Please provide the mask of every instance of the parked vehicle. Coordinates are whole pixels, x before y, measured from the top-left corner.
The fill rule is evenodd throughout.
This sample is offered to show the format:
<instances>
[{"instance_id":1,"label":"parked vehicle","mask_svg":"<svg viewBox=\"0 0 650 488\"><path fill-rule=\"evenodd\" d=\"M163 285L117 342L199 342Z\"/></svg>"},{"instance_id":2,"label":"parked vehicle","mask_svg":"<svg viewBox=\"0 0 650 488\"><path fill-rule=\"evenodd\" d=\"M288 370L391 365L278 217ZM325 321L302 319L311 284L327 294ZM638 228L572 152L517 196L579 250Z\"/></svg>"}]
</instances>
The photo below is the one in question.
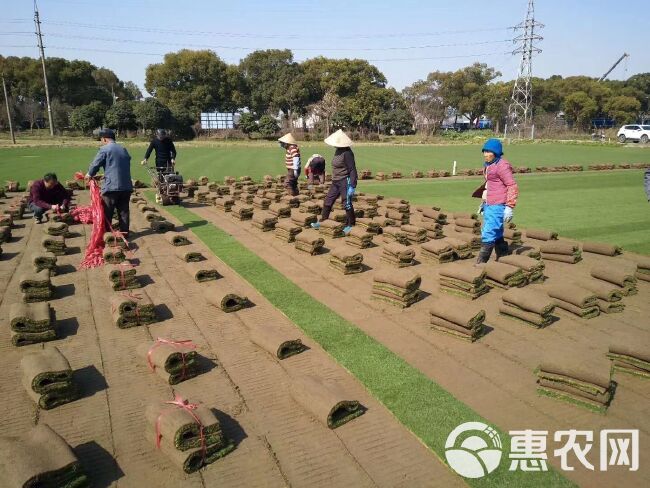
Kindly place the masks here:
<instances>
[{"instance_id":1,"label":"parked vehicle","mask_svg":"<svg viewBox=\"0 0 650 488\"><path fill-rule=\"evenodd\" d=\"M627 141L637 141L646 144L650 139L650 125L643 125L633 124L631 125L626 125L620 128L617 134L617 138L620 143L624 143Z\"/></svg>"}]
</instances>

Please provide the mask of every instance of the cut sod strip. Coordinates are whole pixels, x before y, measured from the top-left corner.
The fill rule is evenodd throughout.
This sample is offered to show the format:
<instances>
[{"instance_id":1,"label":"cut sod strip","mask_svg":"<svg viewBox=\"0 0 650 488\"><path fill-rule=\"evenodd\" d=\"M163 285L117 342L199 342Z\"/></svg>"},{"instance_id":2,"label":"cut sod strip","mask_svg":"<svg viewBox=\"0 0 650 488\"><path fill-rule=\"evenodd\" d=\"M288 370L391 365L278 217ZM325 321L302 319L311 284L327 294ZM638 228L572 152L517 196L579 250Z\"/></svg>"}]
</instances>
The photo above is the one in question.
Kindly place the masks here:
<instances>
[{"instance_id":1,"label":"cut sod strip","mask_svg":"<svg viewBox=\"0 0 650 488\"><path fill-rule=\"evenodd\" d=\"M218 257L246 280L351 373L409 429L425 443L445 463L445 441L450 432L463 422L488 422L433 381L351 323L312 297L275 269L228 234L182 207L170 206L164 209L178 219L188 228ZM482 478L464 480L471 486L518 487L577 486L556 471L538 472L509 471L510 439L506 433L499 431L503 444L503 454L499 468ZM152 192L147 192L151 200Z\"/></svg>"}]
</instances>

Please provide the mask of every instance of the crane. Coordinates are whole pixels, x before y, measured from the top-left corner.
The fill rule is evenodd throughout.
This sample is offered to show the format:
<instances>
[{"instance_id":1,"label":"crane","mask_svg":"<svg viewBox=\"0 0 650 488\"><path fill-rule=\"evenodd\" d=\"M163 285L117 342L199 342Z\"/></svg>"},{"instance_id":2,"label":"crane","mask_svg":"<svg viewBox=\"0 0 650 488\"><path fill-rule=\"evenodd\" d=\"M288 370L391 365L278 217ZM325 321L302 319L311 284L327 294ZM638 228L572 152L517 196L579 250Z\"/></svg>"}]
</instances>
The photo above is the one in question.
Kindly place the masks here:
<instances>
[{"instance_id":1,"label":"crane","mask_svg":"<svg viewBox=\"0 0 650 488\"><path fill-rule=\"evenodd\" d=\"M618 66L621 61L627 57L629 57L629 54L625 53L623 53L623 54L614 64L604 75L602 75L598 81L602 81Z\"/></svg>"}]
</instances>

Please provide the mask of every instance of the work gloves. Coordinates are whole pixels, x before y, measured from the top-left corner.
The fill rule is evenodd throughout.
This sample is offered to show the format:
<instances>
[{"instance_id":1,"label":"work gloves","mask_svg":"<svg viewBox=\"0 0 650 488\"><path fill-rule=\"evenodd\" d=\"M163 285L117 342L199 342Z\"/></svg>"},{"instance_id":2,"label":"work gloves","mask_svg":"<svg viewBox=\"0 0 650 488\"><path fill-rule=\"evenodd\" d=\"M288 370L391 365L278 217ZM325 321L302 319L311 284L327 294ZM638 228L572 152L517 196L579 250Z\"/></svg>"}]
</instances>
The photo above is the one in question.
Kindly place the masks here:
<instances>
[{"instance_id":1,"label":"work gloves","mask_svg":"<svg viewBox=\"0 0 650 488\"><path fill-rule=\"evenodd\" d=\"M507 223L511 221L513 217L513 208L508 206L505 206L504 213L504 223Z\"/></svg>"}]
</instances>

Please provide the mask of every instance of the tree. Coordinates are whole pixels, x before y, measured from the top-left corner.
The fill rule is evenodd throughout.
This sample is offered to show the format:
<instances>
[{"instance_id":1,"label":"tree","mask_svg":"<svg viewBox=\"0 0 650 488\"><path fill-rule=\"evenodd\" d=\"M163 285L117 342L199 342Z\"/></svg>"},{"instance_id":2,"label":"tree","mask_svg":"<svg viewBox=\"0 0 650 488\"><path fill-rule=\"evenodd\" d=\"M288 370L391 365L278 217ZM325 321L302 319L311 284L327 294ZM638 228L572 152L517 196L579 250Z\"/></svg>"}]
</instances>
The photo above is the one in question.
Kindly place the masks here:
<instances>
[{"instance_id":1,"label":"tree","mask_svg":"<svg viewBox=\"0 0 650 488\"><path fill-rule=\"evenodd\" d=\"M325 94L322 100L312 105L308 108L314 116L323 121L324 121L326 130L327 137L330 133L331 122L332 118L340 108L342 103L340 97L331 91Z\"/></svg>"},{"instance_id":2,"label":"tree","mask_svg":"<svg viewBox=\"0 0 650 488\"><path fill-rule=\"evenodd\" d=\"M447 107L445 101L442 96L441 89L442 82L445 74L440 72L434 72L429 74L426 80L420 80L403 90L404 97L414 121L415 126L417 130L423 131L427 134L434 134L444 119Z\"/></svg>"},{"instance_id":3,"label":"tree","mask_svg":"<svg viewBox=\"0 0 650 488\"><path fill-rule=\"evenodd\" d=\"M200 112L212 111L216 110L225 111L235 110L237 106L233 98L234 91L238 89L238 78L236 73L211 50L190 50L184 49L177 52L166 54L162 63L149 65L146 70L145 89L164 104L174 109L184 109L193 114L196 121Z\"/></svg>"},{"instance_id":4,"label":"tree","mask_svg":"<svg viewBox=\"0 0 650 488\"><path fill-rule=\"evenodd\" d=\"M638 99L628 96L618 96L610 99L605 103L604 110L619 124L625 124L633 122L637 119L641 107L641 103Z\"/></svg>"},{"instance_id":5,"label":"tree","mask_svg":"<svg viewBox=\"0 0 650 488\"><path fill-rule=\"evenodd\" d=\"M510 103L513 83L511 82L507 83L499 82L488 86L487 95L486 93L487 100L485 108L485 114L489 117L492 122L496 132L499 132L502 125L505 121Z\"/></svg>"},{"instance_id":6,"label":"tree","mask_svg":"<svg viewBox=\"0 0 650 488\"><path fill-rule=\"evenodd\" d=\"M172 117L170 109L156 98L150 97L143 101L135 104L134 111L136 121L140 128L145 132L152 131L158 128L162 128L169 127L172 122Z\"/></svg>"},{"instance_id":7,"label":"tree","mask_svg":"<svg viewBox=\"0 0 650 488\"><path fill-rule=\"evenodd\" d=\"M255 118L252 113L248 112L242 114L238 123L238 127L245 135L246 133L250 139L252 133L256 131L258 128Z\"/></svg>"},{"instance_id":8,"label":"tree","mask_svg":"<svg viewBox=\"0 0 650 488\"><path fill-rule=\"evenodd\" d=\"M134 102L130 100L120 100L111 106L106 112L104 121L107 126L118 130L119 131L123 131L136 128L136 117L134 111Z\"/></svg>"},{"instance_id":9,"label":"tree","mask_svg":"<svg viewBox=\"0 0 650 488\"><path fill-rule=\"evenodd\" d=\"M312 100L316 101L322 99L326 93L332 93L340 97L348 97L353 96L358 92L361 85L366 84L378 87L385 87L387 82L386 77L379 69L365 60L355 59L336 59L326 58L321 56L303 61L302 66L311 89Z\"/></svg>"},{"instance_id":10,"label":"tree","mask_svg":"<svg viewBox=\"0 0 650 488\"><path fill-rule=\"evenodd\" d=\"M254 51L240 62L239 68L245 82L247 103L250 109L255 113L259 114L281 110L290 118L295 113L303 113L309 101L309 92L302 68L299 64L293 61L293 53L289 50L282 50L272 49L263 51Z\"/></svg>"},{"instance_id":11,"label":"tree","mask_svg":"<svg viewBox=\"0 0 650 488\"><path fill-rule=\"evenodd\" d=\"M261 136L265 138L271 138L276 135L279 129L277 122L274 118L269 115L264 115L259 119L258 126L258 130Z\"/></svg>"},{"instance_id":12,"label":"tree","mask_svg":"<svg viewBox=\"0 0 650 488\"><path fill-rule=\"evenodd\" d=\"M382 113L380 117L380 121L385 133L390 134L404 135L410 133L412 134L414 121L412 114L405 107L396 107Z\"/></svg>"},{"instance_id":13,"label":"tree","mask_svg":"<svg viewBox=\"0 0 650 488\"><path fill-rule=\"evenodd\" d=\"M575 122L579 128L588 129L594 116L598 113L598 106L595 100L591 98L588 94L583 91L578 91L566 97L564 101L564 110L569 120Z\"/></svg>"},{"instance_id":14,"label":"tree","mask_svg":"<svg viewBox=\"0 0 650 488\"><path fill-rule=\"evenodd\" d=\"M106 111L106 107L101 103L97 101L75 108L70 115L70 123L72 127L85 133L91 133L93 129L101 127Z\"/></svg>"},{"instance_id":15,"label":"tree","mask_svg":"<svg viewBox=\"0 0 650 488\"><path fill-rule=\"evenodd\" d=\"M130 81L125 81L123 88L123 92L122 99L127 100L139 100L143 98L142 93L138 86L134 82Z\"/></svg>"},{"instance_id":16,"label":"tree","mask_svg":"<svg viewBox=\"0 0 650 488\"><path fill-rule=\"evenodd\" d=\"M442 84L441 89L443 98L448 106L453 107L460 114L466 114L471 122L484 113L487 104L488 84L501 75L501 73L483 63L476 63L472 65L448 74L442 78Z\"/></svg>"}]
</instances>

